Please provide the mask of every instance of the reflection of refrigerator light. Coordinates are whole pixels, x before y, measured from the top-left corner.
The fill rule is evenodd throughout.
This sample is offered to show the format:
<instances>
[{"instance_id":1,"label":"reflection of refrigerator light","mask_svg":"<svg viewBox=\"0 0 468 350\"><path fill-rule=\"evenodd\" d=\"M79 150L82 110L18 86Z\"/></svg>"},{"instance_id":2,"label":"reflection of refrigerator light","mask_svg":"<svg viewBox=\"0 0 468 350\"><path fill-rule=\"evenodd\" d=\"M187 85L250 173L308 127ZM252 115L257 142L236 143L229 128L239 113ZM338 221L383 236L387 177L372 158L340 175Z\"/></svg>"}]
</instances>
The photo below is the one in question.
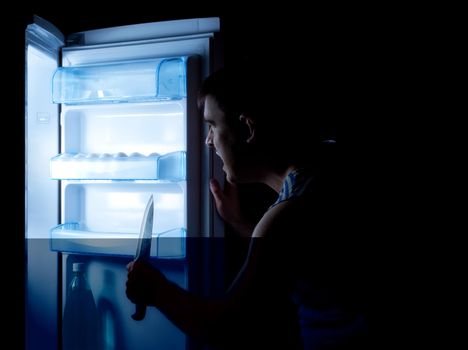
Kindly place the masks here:
<instances>
[{"instance_id":1,"label":"reflection of refrigerator light","mask_svg":"<svg viewBox=\"0 0 468 350\"><path fill-rule=\"evenodd\" d=\"M112 350L110 349L115 349L115 336L116 338L114 320L108 310L104 313L104 335L105 333L104 339L105 345L104 343L105 349Z\"/></svg>"},{"instance_id":2,"label":"reflection of refrigerator light","mask_svg":"<svg viewBox=\"0 0 468 350\"><path fill-rule=\"evenodd\" d=\"M155 199L155 208L160 209L158 210L169 209L176 210L182 207L182 197L178 194L159 194Z\"/></svg>"},{"instance_id":3,"label":"reflection of refrigerator light","mask_svg":"<svg viewBox=\"0 0 468 350\"><path fill-rule=\"evenodd\" d=\"M138 208L142 208L142 213L146 204L142 197L140 193L109 193L107 197L107 204L108 208L115 209L124 209L128 210L128 208L134 208L138 211Z\"/></svg>"},{"instance_id":4,"label":"reflection of refrigerator light","mask_svg":"<svg viewBox=\"0 0 468 350\"><path fill-rule=\"evenodd\" d=\"M166 112L150 113L146 113L136 112L132 114L124 114L120 113L112 114L106 115L108 114L101 114L96 117L97 118L110 118L114 119L119 118L130 118L141 117L139 118L148 117L160 118L167 117L180 117L184 114L183 113L182 111L178 112Z\"/></svg>"},{"instance_id":5,"label":"reflection of refrigerator light","mask_svg":"<svg viewBox=\"0 0 468 350\"><path fill-rule=\"evenodd\" d=\"M177 132L173 130L168 130L164 133L163 137L164 141L169 142L175 142L173 141L178 139L178 137Z\"/></svg>"}]
</instances>

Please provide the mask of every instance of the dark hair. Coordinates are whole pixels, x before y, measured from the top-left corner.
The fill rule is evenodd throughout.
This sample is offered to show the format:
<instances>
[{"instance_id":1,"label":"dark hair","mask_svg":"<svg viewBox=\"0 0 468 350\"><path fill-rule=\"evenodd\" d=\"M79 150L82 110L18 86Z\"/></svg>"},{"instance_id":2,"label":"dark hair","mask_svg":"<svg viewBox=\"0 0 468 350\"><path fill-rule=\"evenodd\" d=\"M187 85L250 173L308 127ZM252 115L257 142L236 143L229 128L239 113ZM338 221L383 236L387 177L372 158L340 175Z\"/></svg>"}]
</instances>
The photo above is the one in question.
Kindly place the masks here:
<instances>
[{"instance_id":1,"label":"dark hair","mask_svg":"<svg viewBox=\"0 0 468 350\"><path fill-rule=\"evenodd\" d=\"M262 90L262 85L251 71L249 66L242 65L233 67L229 69L223 68L215 72L206 79L203 83L199 93L198 102L199 108L203 107L204 98L208 95L213 96L221 109L227 116L236 118L243 113L253 113L256 108L256 101Z\"/></svg>"},{"instance_id":2,"label":"dark hair","mask_svg":"<svg viewBox=\"0 0 468 350\"><path fill-rule=\"evenodd\" d=\"M324 132L324 113L327 106L322 94L317 94L319 90L310 76L305 72L282 72L263 62L258 63L245 62L241 64L224 68L215 72L204 81L199 92L198 105L202 110L204 100L207 95L213 96L221 109L232 123L236 122L241 114L248 114L257 123L258 137L262 139L262 144L266 145L271 153L279 159L296 162L307 158L325 138L333 139L335 135L328 130L328 134Z\"/></svg>"}]
</instances>

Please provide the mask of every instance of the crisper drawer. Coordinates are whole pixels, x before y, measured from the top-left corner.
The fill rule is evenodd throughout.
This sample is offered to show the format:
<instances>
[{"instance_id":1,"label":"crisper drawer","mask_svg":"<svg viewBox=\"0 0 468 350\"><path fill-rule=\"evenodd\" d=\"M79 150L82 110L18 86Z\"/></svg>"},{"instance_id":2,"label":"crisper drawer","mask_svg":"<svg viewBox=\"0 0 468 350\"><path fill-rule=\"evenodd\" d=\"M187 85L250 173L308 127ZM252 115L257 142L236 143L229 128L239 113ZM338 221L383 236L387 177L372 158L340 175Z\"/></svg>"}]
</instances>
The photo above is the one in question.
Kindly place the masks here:
<instances>
[{"instance_id":1,"label":"crisper drawer","mask_svg":"<svg viewBox=\"0 0 468 350\"><path fill-rule=\"evenodd\" d=\"M70 182L65 184L62 194L62 224L51 230L51 246L53 250L85 254L124 255L130 255L134 254L145 207L149 197L153 194L154 202L154 221L152 230L154 245L152 249L152 256L163 258L181 258L185 256L186 216L186 182L156 183L140 183L116 182L100 183Z\"/></svg>"}]
</instances>

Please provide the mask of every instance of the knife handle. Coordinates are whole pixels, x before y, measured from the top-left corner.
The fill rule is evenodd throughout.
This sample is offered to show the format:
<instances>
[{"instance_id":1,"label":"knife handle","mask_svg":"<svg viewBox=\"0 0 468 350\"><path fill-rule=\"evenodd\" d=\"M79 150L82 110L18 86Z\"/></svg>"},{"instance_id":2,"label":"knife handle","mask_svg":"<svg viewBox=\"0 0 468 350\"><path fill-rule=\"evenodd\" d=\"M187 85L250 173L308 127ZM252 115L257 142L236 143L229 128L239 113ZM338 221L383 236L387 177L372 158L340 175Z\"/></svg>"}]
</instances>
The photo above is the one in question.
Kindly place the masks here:
<instances>
[{"instance_id":1,"label":"knife handle","mask_svg":"<svg viewBox=\"0 0 468 350\"><path fill-rule=\"evenodd\" d=\"M146 312L146 305L137 304L135 313L131 316L134 320L139 321L143 320L145 316Z\"/></svg>"}]
</instances>

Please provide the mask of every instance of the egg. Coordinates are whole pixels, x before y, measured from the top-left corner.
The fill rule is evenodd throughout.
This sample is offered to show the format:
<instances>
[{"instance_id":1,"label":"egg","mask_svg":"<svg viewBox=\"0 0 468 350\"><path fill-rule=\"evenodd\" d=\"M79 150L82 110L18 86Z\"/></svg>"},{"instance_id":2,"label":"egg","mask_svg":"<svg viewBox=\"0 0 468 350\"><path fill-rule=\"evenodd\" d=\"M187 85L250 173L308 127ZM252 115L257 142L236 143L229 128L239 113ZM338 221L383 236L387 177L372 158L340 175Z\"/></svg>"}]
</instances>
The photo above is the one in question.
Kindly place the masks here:
<instances>
[{"instance_id":1,"label":"egg","mask_svg":"<svg viewBox=\"0 0 468 350\"><path fill-rule=\"evenodd\" d=\"M143 157L143 154L142 154L138 152L134 152L130 154L129 157Z\"/></svg>"},{"instance_id":2,"label":"egg","mask_svg":"<svg viewBox=\"0 0 468 350\"><path fill-rule=\"evenodd\" d=\"M127 154L123 152L119 152L117 153L116 153L112 156L115 158L127 157Z\"/></svg>"}]
</instances>

